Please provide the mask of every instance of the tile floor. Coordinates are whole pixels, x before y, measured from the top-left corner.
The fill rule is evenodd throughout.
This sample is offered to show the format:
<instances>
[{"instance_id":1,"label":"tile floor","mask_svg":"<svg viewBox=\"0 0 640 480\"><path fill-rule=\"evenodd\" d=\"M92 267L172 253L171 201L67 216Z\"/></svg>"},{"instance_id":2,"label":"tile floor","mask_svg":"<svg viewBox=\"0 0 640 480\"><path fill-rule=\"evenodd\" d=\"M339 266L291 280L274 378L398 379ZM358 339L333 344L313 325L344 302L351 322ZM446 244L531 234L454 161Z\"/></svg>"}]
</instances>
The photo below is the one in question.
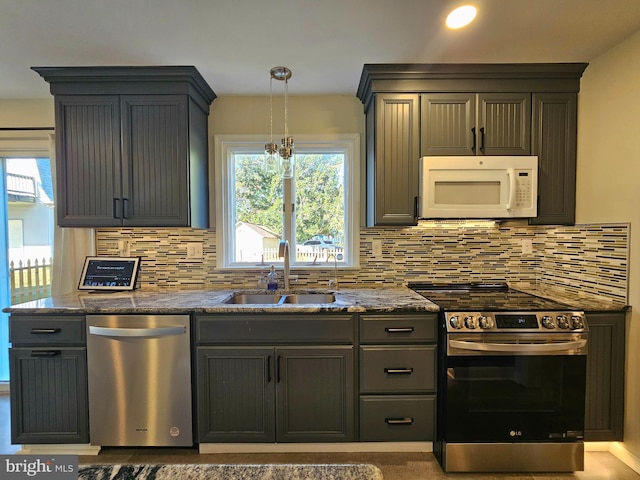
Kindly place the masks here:
<instances>
[{"instance_id":1,"label":"tile floor","mask_svg":"<svg viewBox=\"0 0 640 480\"><path fill-rule=\"evenodd\" d=\"M98 456L79 456L79 464L98 463L286 463L370 463L376 465L383 472L384 480L444 480L449 479L472 480L619 480L640 480L640 475L635 472L608 452L587 452L585 459L585 471L566 474L549 473L539 474L445 474L431 453L361 453L271 454L199 454L196 448L104 448ZM9 396L0 394L0 454L11 454L19 450L17 446L10 444Z\"/></svg>"}]
</instances>

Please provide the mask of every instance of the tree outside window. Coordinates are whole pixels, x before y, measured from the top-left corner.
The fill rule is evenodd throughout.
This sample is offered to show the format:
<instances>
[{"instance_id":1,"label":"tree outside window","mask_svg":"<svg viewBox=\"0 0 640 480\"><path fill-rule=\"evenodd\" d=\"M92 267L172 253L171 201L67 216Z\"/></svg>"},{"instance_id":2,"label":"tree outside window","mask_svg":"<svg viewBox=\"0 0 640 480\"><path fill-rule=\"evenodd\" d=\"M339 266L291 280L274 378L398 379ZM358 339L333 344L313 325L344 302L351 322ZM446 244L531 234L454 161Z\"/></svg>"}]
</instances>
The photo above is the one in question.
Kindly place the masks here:
<instances>
[{"instance_id":1,"label":"tree outside window","mask_svg":"<svg viewBox=\"0 0 640 480\"><path fill-rule=\"evenodd\" d=\"M217 226L225 231L222 256L227 260L223 266L253 266L264 263L278 263L283 260L277 257L277 247L281 239L287 239L290 244L292 264L311 266L324 264L333 255L342 254L341 263L352 265L355 255L353 225L359 225L356 220L357 205L348 206L349 193L348 186L355 183L355 178L349 178L349 172L354 176L354 149L350 146L328 143L305 143L297 140L295 176L291 179L282 179L278 173L268 171L265 167L261 144L248 144L241 142L222 141L220 147L221 157L226 159L220 177L227 180L220 184L223 200L219 203L229 206L218 211L218 219L227 219L228 224Z\"/></svg>"}]
</instances>

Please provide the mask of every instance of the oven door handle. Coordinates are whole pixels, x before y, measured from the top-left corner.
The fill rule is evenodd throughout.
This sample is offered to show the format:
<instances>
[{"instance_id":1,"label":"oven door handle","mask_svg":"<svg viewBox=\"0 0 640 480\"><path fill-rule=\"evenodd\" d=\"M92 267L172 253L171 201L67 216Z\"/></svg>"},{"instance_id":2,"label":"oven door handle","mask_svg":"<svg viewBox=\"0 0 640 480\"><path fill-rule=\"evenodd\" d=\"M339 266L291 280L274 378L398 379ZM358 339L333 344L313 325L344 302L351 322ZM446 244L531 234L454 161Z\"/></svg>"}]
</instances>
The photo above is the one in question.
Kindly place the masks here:
<instances>
[{"instance_id":1,"label":"oven door handle","mask_svg":"<svg viewBox=\"0 0 640 480\"><path fill-rule=\"evenodd\" d=\"M532 353L537 352L554 352L569 351L584 348L587 342L584 338L574 341L538 344L514 343L488 343L460 340L449 340L449 347L466 350L488 352Z\"/></svg>"}]
</instances>

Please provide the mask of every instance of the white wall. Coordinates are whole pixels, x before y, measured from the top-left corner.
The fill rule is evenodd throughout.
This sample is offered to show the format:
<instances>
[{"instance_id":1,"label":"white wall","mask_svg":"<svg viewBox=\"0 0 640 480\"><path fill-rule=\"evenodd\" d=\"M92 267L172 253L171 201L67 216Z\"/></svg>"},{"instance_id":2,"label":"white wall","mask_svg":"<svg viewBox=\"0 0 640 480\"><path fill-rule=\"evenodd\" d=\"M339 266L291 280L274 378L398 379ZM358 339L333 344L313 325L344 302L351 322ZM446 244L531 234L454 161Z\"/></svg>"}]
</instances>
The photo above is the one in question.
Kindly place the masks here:
<instances>
[{"instance_id":1,"label":"white wall","mask_svg":"<svg viewBox=\"0 0 640 480\"><path fill-rule=\"evenodd\" d=\"M576 223L627 222L631 224L629 304L636 307L629 317L627 332L625 433L623 447L632 454L640 458L640 366L640 282L640 215L640 60L640 32L626 41L590 63L582 79L578 111L577 200Z\"/></svg>"}]
</instances>

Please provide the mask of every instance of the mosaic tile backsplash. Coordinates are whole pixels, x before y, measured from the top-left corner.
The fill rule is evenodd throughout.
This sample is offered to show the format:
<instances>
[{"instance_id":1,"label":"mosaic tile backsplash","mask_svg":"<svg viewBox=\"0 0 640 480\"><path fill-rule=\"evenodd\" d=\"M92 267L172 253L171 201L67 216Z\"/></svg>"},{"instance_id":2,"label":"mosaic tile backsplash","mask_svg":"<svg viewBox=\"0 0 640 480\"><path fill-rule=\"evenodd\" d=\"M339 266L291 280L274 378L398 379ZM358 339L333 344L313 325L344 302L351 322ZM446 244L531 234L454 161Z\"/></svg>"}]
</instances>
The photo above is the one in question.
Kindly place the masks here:
<instances>
[{"instance_id":1,"label":"mosaic tile backsplash","mask_svg":"<svg viewBox=\"0 0 640 480\"><path fill-rule=\"evenodd\" d=\"M417 281L459 282L468 281L504 281L557 288L580 295L594 295L625 304L628 297L628 266L630 229L628 224L610 224L567 226L535 226L521 225L471 226L423 222L413 227L385 227L360 229L360 268L339 270L338 280L341 287L364 287L400 286ZM216 265L216 236L214 230L134 228L96 230L97 253L101 255L119 255L118 240L129 241L131 255L142 257L141 286L184 287L255 288L260 270L217 270ZM311 288L326 287L335 274L330 262L321 269L291 269L298 277L291 287ZM186 260L186 242L203 243L203 259ZM382 256L374 259L372 255L372 242L375 238L382 243Z\"/></svg>"}]
</instances>

